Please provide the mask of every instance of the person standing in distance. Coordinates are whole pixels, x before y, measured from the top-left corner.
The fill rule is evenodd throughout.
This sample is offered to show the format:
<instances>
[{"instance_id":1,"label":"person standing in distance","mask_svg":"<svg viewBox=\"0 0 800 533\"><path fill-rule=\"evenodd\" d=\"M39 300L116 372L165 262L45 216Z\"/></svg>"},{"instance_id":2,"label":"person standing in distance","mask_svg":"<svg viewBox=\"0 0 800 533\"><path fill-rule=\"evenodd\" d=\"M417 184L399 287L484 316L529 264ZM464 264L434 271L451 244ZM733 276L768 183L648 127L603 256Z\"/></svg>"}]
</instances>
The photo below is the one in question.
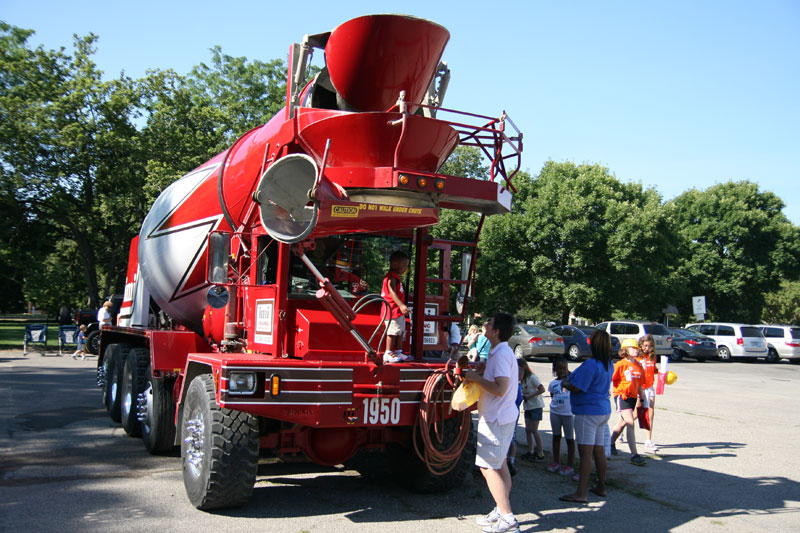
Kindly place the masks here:
<instances>
[{"instance_id":1,"label":"person standing in distance","mask_svg":"<svg viewBox=\"0 0 800 533\"><path fill-rule=\"evenodd\" d=\"M476 383L482 389L478 404L479 416L476 463L485 479L496 506L490 513L477 519L476 523L487 533L519 532L519 524L512 512L510 502L511 478L506 459L507 453L515 430L519 412L515 402L518 389L517 384L519 373L516 358L507 341L512 335L515 324L514 316L498 311L487 324L485 334L492 347L489 354L483 376L472 370L464 371L463 378L467 381Z\"/></svg>"},{"instance_id":2,"label":"person standing in distance","mask_svg":"<svg viewBox=\"0 0 800 533\"><path fill-rule=\"evenodd\" d=\"M111 325L111 317L110 310L113 304L109 301L105 301L101 307L98 311L97 316L97 320L101 328L104 325Z\"/></svg>"}]
</instances>

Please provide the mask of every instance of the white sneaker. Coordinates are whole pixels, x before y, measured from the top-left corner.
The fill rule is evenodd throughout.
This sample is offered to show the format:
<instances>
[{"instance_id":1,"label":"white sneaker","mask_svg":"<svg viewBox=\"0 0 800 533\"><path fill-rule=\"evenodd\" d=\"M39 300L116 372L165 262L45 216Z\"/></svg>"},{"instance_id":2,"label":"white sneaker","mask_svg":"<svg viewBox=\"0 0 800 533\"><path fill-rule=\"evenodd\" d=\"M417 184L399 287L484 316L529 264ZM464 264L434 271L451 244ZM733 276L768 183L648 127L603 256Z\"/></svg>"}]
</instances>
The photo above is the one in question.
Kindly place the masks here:
<instances>
[{"instance_id":1,"label":"white sneaker","mask_svg":"<svg viewBox=\"0 0 800 533\"><path fill-rule=\"evenodd\" d=\"M653 451L654 452L658 450L658 448L651 440L647 440L644 445L645 449L649 451Z\"/></svg>"},{"instance_id":2,"label":"white sneaker","mask_svg":"<svg viewBox=\"0 0 800 533\"><path fill-rule=\"evenodd\" d=\"M520 531L518 522L515 517L511 522L507 522L502 516L498 515L498 519L490 525L483 528L483 533L519 533Z\"/></svg>"},{"instance_id":3,"label":"white sneaker","mask_svg":"<svg viewBox=\"0 0 800 533\"><path fill-rule=\"evenodd\" d=\"M383 361L385 364L390 363L398 363L403 361L404 360L390 353L386 353L383 357Z\"/></svg>"},{"instance_id":4,"label":"white sneaker","mask_svg":"<svg viewBox=\"0 0 800 533\"><path fill-rule=\"evenodd\" d=\"M490 526L499 520L500 516L499 512L495 506L487 515L477 518L475 522L478 526L485 527Z\"/></svg>"}]
</instances>

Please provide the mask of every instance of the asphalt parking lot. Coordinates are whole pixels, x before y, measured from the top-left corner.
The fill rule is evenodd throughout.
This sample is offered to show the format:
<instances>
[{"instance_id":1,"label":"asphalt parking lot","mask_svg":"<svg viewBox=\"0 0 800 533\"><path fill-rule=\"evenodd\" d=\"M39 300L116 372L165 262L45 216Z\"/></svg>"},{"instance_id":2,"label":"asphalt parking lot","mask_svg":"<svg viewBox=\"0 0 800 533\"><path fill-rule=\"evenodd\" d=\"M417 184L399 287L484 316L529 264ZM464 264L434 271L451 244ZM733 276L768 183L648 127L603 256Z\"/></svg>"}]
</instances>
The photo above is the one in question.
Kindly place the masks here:
<instances>
[{"instance_id":1,"label":"asphalt parking lot","mask_svg":"<svg viewBox=\"0 0 800 533\"><path fill-rule=\"evenodd\" d=\"M468 476L461 488L443 495L418 495L399 489L378 457L350 467L323 468L303 463L261 464L253 498L246 507L213 513L199 512L190 505L184 493L179 458L149 456L139 440L130 438L105 415L95 383L95 362L2 351L0 361L0 531L252 531L305 532L395 531L479 532L473 521L494 505L483 483ZM626 444L619 445L622 455L609 461L609 495L605 500L591 495L588 506L560 502L557 497L574 490L573 482L544 470L549 462L519 465L511 500L523 531L703 531L800 531L800 474L795 447L800 440L800 413L797 397L800 366L787 364L695 362L687 361L672 365L679 378L657 401L654 438L661 450L643 468L629 464ZM542 359L531 365L546 385L551 380L550 365ZM546 450L551 447L548 416L542 423Z\"/></svg>"}]
</instances>

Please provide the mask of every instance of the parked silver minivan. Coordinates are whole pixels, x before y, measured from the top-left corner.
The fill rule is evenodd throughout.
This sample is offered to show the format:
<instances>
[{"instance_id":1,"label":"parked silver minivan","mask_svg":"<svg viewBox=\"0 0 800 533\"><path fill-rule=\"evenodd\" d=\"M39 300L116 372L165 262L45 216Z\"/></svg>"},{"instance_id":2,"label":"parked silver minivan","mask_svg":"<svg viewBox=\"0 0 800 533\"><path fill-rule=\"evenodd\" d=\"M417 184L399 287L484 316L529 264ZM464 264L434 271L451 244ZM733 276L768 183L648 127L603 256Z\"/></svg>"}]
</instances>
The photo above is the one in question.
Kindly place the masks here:
<instances>
[{"instance_id":1,"label":"parked silver minivan","mask_svg":"<svg viewBox=\"0 0 800 533\"><path fill-rule=\"evenodd\" d=\"M614 320L598 324L595 328L607 331L610 335L615 336L622 342L627 338L631 338L637 340L642 336L646 334L651 334L655 341L656 354L660 356L671 356L673 352L671 344L672 338L666 327L661 324L649 321L629 320Z\"/></svg>"},{"instance_id":2,"label":"parked silver minivan","mask_svg":"<svg viewBox=\"0 0 800 533\"><path fill-rule=\"evenodd\" d=\"M767 360L771 362L777 362L782 358L787 359L796 364L800 364L800 327L788 325L761 325L759 327L767 342L768 353Z\"/></svg>"},{"instance_id":3,"label":"parked silver minivan","mask_svg":"<svg viewBox=\"0 0 800 533\"><path fill-rule=\"evenodd\" d=\"M736 323L695 323L687 324L685 328L713 338L716 342L719 360L728 362L733 358L749 358L768 357L767 344L759 328L752 325Z\"/></svg>"}]
</instances>

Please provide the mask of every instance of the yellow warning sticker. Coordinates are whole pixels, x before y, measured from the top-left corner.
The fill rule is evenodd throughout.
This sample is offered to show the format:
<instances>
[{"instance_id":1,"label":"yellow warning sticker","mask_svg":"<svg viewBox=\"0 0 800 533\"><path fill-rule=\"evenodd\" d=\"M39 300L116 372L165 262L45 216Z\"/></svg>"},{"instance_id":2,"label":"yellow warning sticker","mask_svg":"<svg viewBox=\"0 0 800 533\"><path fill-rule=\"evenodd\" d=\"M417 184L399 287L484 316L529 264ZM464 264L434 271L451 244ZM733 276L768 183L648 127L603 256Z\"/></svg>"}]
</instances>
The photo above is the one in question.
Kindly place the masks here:
<instances>
[{"instance_id":1,"label":"yellow warning sticker","mask_svg":"<svg viewBox=\"0 0 800 533\"><path fill-rule=\"evenodd\" d=\"M356 206L332 205L332 209L331 214L332 217L347 218L357 218L359 214L359 208Z\"/></svg>"}]
</instances>

